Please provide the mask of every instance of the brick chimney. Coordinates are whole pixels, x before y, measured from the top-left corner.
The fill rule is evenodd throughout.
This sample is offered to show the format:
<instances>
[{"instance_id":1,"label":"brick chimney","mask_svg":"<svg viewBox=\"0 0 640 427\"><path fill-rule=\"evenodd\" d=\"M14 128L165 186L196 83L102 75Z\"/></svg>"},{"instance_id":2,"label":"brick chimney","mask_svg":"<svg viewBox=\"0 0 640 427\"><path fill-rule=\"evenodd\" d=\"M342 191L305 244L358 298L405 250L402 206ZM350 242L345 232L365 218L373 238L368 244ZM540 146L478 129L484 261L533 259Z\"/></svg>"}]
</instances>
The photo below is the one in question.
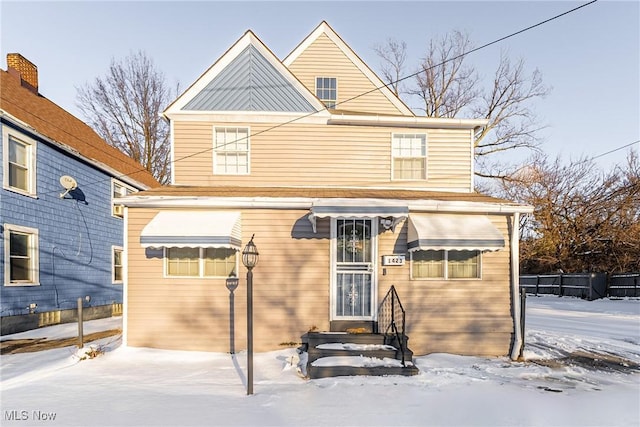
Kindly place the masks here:
<instances>
[{"instance_id":1,"label":"brick chimney","mask_svg":"<svg viewBox=\"0 0 640 427\"><path fill-rule=\"evenodd\" d=\"M37 66L18 53L9 53L7 56L7 64L8 72L20 79L22 86L30 90L36 94L38 94L38 77Z\"/></svg>"}]
</instances>

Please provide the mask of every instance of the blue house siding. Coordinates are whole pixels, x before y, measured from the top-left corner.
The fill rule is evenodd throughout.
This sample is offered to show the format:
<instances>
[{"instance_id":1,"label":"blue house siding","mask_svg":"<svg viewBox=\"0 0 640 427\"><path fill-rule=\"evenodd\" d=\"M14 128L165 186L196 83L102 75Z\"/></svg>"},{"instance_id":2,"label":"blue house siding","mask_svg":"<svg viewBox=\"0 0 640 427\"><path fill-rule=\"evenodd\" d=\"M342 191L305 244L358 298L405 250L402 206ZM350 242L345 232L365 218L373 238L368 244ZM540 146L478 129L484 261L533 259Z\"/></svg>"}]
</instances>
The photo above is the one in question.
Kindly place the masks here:
<instances>
[{"instance_id":1,"label":"blue house siding","mask_svg":"<svg viewBox=\"0 0 640 427\"><path fill-rule=\"evenodd\" d=\"M36 168L36 180L37 198L26 196L3 188L0 195L0 221L3 240L5 232L5 224L28 227L39 230L39 286L8 286L4 281L5 244L0 245L0 254L3 261L0 265L0 275L3 281L0 296L2 316L27 314L31 303L37 304L36 312L51 311L74 308L78 297L91 297L85 306L99 306L122 302L122 285L112 284L112 246L123 246L123 219L111 216L111 176L79 158L74 157L28 132L3 121L1 127L8 126L37 141ZM64 190L58 181L62 175L71 175L78 183L78 188L61 200L60 195ZM2 153L4 167L6 153Z\"/></svg>"}]
</instances>

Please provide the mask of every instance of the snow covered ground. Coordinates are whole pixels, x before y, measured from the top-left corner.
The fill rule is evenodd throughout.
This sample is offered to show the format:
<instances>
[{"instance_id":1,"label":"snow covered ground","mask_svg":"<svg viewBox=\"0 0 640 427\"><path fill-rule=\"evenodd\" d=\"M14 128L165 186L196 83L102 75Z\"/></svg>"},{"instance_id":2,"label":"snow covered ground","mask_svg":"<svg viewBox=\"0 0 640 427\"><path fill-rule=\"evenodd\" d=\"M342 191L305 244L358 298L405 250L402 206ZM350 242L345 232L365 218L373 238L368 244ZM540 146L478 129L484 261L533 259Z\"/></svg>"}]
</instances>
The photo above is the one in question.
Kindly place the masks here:
<instances>
[{"instance_id":1,"label":"snow covered ground","mask_svg":"<svg viewBox=\"0 0 640 427\"><path fill-rule=\"evenodd\" d=\"M254 359L254 395L246 396L246 355L168 351L122 347L118 336L97 341L104 355L83 361L73 347L29 353L6 355L0 357L1 426L57 425L62 426L272 426L640 426L640 300L602 300L592 301L546 296L527 298L526 362L437 354L414 358L421 374L411 377L347 377L306 380L297 375L295 349L255 354ZM1 338L70 337L77 332L74 324L41 329ZM120 318L86 322L85 333L119 327Z\"/></svg>"}]
</instances>

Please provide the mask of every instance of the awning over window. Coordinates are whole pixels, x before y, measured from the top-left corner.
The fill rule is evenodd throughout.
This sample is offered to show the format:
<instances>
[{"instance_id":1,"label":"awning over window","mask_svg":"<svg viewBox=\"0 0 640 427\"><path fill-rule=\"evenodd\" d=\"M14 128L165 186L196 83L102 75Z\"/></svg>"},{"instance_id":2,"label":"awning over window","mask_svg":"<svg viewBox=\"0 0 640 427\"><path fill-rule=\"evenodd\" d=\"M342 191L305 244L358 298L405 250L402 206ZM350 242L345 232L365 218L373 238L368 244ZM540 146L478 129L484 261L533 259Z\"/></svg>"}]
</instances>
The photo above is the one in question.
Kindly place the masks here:
<instances>
[{"instance_id":1,"label":"awning over window","mask_svg":"<svg viewBox=\"0 0 640 427\"><path fill-rule=\"evenodd\" d=\"M408 216L409 211L408 206L395 204L391 204L382 200L348 199L327 199L314 202L311 208L311 212L308 217L313 227L314 233L316 230L316 219L329 217L332 218L374 218L378 217L391 220L384 227L393 229L397 223Z\"/></svg>"},{"instance_id":2,"label":"awning over window","mask_svg":"<svg viewBox=\"0 0 640 427\"><path fill-rule=\"evenodd\" d=\"M239 212L186 211L164 211L157 214L144 228L141 233L140 242L143 247L226 247L240 250L241 245L241 224Z\"/></svg>"},{"instance_id":3,"label":"awning over window","mask_svg":"<svg viewBox=\"0 0 640 427\"><path fill-rule=\"evenodd\" d=\"M486 215L478 215L414 214L409 215L408 234L408 248L410 252L420 250L468 250L493 251L503 249L505 244L503 235L492 223Z\"/></svg>"}]
</instances>

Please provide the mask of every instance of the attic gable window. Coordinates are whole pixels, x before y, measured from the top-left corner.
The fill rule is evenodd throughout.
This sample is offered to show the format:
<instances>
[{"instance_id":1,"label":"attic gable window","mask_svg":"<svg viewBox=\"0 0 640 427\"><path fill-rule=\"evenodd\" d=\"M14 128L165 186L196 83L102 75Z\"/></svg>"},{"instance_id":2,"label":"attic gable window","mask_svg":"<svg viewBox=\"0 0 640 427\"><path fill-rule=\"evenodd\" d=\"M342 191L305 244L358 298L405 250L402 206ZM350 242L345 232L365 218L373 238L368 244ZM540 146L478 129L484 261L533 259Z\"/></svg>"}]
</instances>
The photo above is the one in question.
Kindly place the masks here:
<instances>
[{"instance_id":1,"label":"attic gable window","mask_svg":"<svg viewBox=\"0 0 640 427\"><path fill-rule=\"evenodd\" d=\"M427 177L427 147L426 134L394 134L392 137L392 178L395 180L425 180Z\"/></svg>"},{"instance_id":2,"label":"attic gable window","mask_svg":"<svg viewBox=\"0 0 640 427\"><path fill-rule=\"evenodd\" d=\"M337 79L333 77L316 77L316 96L324 103L327 108L334 109L336 108L337 98Z\"/></svg>"},{"instance_id":3,"label":"attic gable window","mask_svg":"<svg viewBox=\"0 0 640 427\"><path fill-rule=\"evenodd\" d=\"M227 175L246 175L250 173L250 137L249 128L214 127L214 137L213 164L214 174Z\"/></svg>"}]
</instances>

